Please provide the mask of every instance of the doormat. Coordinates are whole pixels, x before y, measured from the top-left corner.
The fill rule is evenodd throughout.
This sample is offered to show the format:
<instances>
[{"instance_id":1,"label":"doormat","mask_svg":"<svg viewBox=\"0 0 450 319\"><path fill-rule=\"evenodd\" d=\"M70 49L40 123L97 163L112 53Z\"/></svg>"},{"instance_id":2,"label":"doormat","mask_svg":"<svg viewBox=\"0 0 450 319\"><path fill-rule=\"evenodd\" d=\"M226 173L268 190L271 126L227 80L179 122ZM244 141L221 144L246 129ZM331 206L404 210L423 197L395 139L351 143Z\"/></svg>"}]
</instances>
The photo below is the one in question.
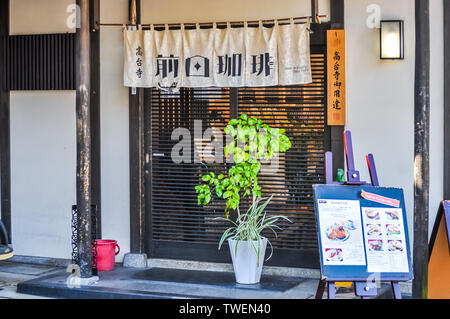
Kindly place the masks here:
<instances>
[{"instance_id":1,"label":"doormat","mask_svg":"<svg viewBox=\"0 0 450 319\"><path fill-rule=\"evenodd\" d=\"M262 290L269 291L284 292L296 286L305 281L303 278L286 277L274 276L262 276L259 284L250 285L238 284L235 281L234 273L225 272L202 271L158 268L153 268L139 272L132 276L133 279L175 283L208 285L215 286L238 289Z\"/></svg>"}]
</instances>

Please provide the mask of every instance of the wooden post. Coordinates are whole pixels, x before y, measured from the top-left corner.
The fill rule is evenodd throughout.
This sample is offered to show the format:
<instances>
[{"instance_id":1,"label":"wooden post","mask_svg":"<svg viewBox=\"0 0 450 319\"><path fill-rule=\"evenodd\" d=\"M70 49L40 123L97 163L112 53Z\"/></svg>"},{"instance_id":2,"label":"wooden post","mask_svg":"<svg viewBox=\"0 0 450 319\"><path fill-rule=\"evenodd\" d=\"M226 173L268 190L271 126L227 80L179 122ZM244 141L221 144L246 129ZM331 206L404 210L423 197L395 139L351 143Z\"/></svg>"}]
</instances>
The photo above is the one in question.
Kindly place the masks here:
<instances>
[{"instance_id":1,"label":"wooden post","mask_svg":"<svg viewBox=\"0 0 450 319\"><path fill-rule=\"evenodd\" d=\"M344 145L343 134L346 126L330 126L331 142L331 147L330 151L333 153L333 180L335 180L337 176L337 169L341 168L345 170L345 166L344 159L345 158L344 151ZM344 0L331 0L330 6L331 14L331 30L339 30L344 29L344 24L345 20L344 13Z\"/></svg>"},{"instance_id":2,"label":"wooden post","mask_svg":"<svg viewBox=\"0 0 450 319\"><path fill-rule=\"evenodd\" d=\"M101 236L101 130L100 107L100 0L90 0L90 28L91 32L90 45L91 55L90 59L91 67L91 73L90 77L91 81L90 94L90 106L91 128L91 141L92 145L91 158L91 177L92 181L91 194L91 200L93 205L96 205L97 209L96 224L96 233L99 239Z\"/></svg>"},{"instance_id":3,"label":"wooden post","mask_svg":"<svg viewBox=\"0 0 450 319\"><path fill-rule=\"evenodd\" d=\"M429 11L429 0L415 0L415 9L416 44L415 77L415 147L414 192L414 234L413 257L414 278L413 283L413 298L427 298L428 274L428 243L429 211L429 146L430 114L430 34Z\"/></svg>"},{"instance_id":4,"label":"wooden post","mask_svg":"<svg viewBox=\"0 0 450 319\"><path fill-rule=\"evenodd\" d=\"M130 243L131 253L140 254L145 253L145 205L144 160L144 88L136 88L134 93L130 88L129 97L129 111L130 165ZM141 24L141 0L130 0L130 22L133 24Z\"/></svg>"},{"instance_id":5,"label":"wooden post","mask_svg":"<svg viewBox=\"0 0 450 319\"><path fill-rule=\"evenodd\" d=\"M316 18L319 14L319 1L317 0L311 0L311 10L312 22L315 23L317 22Z\"/></svg>"},{"instance_id":6,"label":"wooden post","mask_svg":"<svg viewBox=\"0 0 450 319\"><path fill-rule=\"evenodd\" d=\"M331 25L331 29L344 29L344 21L345 23L344 14L344 0L330 0Z\"/></svg>"},{"instance_id":7,"label":"wooden post","mask_svg":"<svg viewBox=\"0 0 450 319\"><path fill-rule=\"evenodd\" d=\"M135 2L139 1L139 6L140 4L140 0L131 0L130 7L130 18L129 16L130 22L133 26L134 25L138 24L137 18L138 20L137 7L137 3ZM140 19L140 13L139 15L139 21Z\"/></svg>"},{"instance_id":8,"label":"wooden post","mask_svg":"<svg viewBox=\"0 0 450 319\"><path fill-rule=\"evenodd\" d=\"M10 0L0 0L0 193L1 203L0 207L1 213L1 219L7 229L9 237L8 239L11 243L11 176L10 153L10 93L6 86L6 60L4 56L6 46L9 34L9 6Z\"/></svg>"},{"instance_id":9,"label":"wooden post","mask_svg":"<svg viewBox=\"0 0 450 319\"><path fill-rule=\"evenodd\" d=\"M444 61L444 196L443 200L450 200L450 88L448 84L450 81L450 0L444 0Z\"/></svg>"},{"instance_id":10,"label":"wooden post","mask_svg":"<svg viewBox=\"0 0 450 319\"><path fill-rule=\"evenodd\" d=\"M77 141L77 204L78 236L78 256L81 278L88 278L92 277L92 255L91 240L92 236L91 229L92 225L91 216L91 134L90 111L90 30L89 18L90 6L89 0L77 0L77 13L79 16L80 25L76 30L75 56L76 60L76 119Z\"/></svg>"}]
</instances>

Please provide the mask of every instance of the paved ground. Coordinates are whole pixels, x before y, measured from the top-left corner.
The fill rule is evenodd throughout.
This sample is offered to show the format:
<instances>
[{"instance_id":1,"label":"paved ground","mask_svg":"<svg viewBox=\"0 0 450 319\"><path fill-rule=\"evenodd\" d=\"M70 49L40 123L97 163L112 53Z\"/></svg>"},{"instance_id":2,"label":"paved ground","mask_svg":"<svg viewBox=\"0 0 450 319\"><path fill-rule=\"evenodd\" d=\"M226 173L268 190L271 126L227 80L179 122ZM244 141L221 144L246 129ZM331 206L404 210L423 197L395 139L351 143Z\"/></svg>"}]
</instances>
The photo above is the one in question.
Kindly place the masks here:
<instances>
[{"instance_id":1,"label":"paved ground","mask_svg":"<svg viewBox=\"0 0 450 319\"><path fill-rule=\"evenodd\" d=\"M132 278L134 274L143 270L133 270L117 267L114 272L100 273L100 281L93 285L91 292L100 291L105 291L108 293L115 291L123 292L130 291L136 292L141 294L140 298L145 297L145 293L154 292L158 294L172 293L176 299L177 294L195 297L208 296L222 298L256 298L309 299L314 298L315 289L317 288L317 280L311 278L302 280L301 283L293 288L283 292L263 291L243 289L232 289L224 287L201 285L190 285L177 283L159 282ZM47 299L47 298L31 295L17 293L17 285L21 282L27 281L44 277L53 285L62 287L66 285L66 281L68 274L63 267L21 263L8 261L0 262L0 299ZM339 299L344 299L355 298L352 289L346 291L340 290L336 297ZM115 298L111 293L109 297Z\"/></svg>"},{"instance_id":2,"label":"paved ground","mask_svg":"<svg viewBox=\"0 0 450 319\"><path fill-rule=\"evenodd\" d=\"M0 299L46 299L48 298L30 295L20 294L16 292L18 283L37 278L43 275L50 274L56 271L60 271L62 268L42 265L25 264L3 261L0 264Z\"/></svg>"}]
</instances>

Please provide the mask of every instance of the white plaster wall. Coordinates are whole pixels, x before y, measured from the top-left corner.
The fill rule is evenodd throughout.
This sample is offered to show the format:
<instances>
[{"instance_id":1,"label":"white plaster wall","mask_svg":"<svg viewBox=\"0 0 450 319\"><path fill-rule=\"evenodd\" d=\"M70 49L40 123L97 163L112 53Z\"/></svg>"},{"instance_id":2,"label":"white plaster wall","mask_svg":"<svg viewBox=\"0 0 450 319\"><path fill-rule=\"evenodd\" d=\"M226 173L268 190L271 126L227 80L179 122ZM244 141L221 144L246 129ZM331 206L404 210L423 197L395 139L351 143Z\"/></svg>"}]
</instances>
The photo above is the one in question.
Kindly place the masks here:
<instances>
[{"instance_id":1,"label":"white plaster wall","mask_svg":"<svg viewBox=\"0 0 450 319\"><path fill-rule=\"evenodd\" d=\"M74 8L75 0L12 0L10 3L10 14L12 18L10 20L10 32L12 35L23 34L36 34L59 33L71 33L75 32L75 28L73 26L73 17L75 13Z\"/></svg>"},{"instance_id":2,"label":"white plaster wall","mask_svg":"<svg viewBox=\"0 0 450 319\"><path fill-rule=\"evenodd\" d=\"M15 253L21 255L71 259L71 206L76 203L76 146L75 91L52 91L24 92L11 92L11 159L12 237ZM13 0L10 5L10 31L11 35L24 34L57 33L75 32L67 23L72 12L67 12L68 7L76 2L73 0Z\"/></svg>"},{"instance_id":3,"label":"white plaster wall","mask_svg":"<svg viewBox=\"0 0 450 319\"><path fill-rule=\"evenodd\" d=\"M347 127L352 133L357 167L361 172L362 178L369 180L364 156L370 152L374 154L381 185L404 188L410 234L412 234L413 212L414 160L414 78L415 56L415 33L414 2L407 0L345 0L345 25L347 37ZM443 31L442 0L435 0L430 3L431 25L431 136L430 167L431 171L430 204L430 228L434 221L438 206L443 197L443 125L442 121L443 111L443 51L442 47ZM369 14L365 11L370 4L380 5L382 19L405 19L405 61L380 61L379 56L379 29L369 29L365 23Z\"/></svg>"},{"instance_id":4,"label":"white plaster wall","mask_svg":"<svg viewBox=\"0 0 450 319\"><path fill-rule=\"evenodd\" d=\"M210 22L241 21L246 20L250 21L257 20L284 18L307 16L311 14L311 0L305 0L232 0L167 0L163 1L157 0L142 0L142 23L177 23ZM329 16L329 0L319 0L319 14L324 14Z\"/></svg>"},{"instance_id":5,"label":"white plaster wall","mask_svg":"<svg viewBox=\"0 0 450 319\"><path fill-rule=\"evenodd\" d=\"M430 116L431 127L430 132L430 212L429 235L431 233L437 213L440 201L443 200L444 168L444 123L443 119L444 109L444 53L443 40L444 36L443 31L444 20L443 15L443 0L435 0L430 3L431 26L430 24L431 44L430 81L430 101L431 105Z\"/></svg>"},{"instance_id":6,"label":"white plaster wall","mask_svg":"<svg viewBox=\"0 0 450 319\"><path fill-rule=\"evenodd\" d=\"M61 92L11 92L11 188L12 210L12 239L16 255L52 257L71 259L71 206L76 203L76 149L75 92L67 91Z\"/></svg>"},{"instance_id":7,"label":"white plaster wall","mask_svg":"<svg viewBox=\"0 0 450 319\"><path fill-rule=\"evenodd\" d=\"M102 27L100 32L101 44L101 172L102 198L102 236L106 239L116 239L122 251L116 260L122 261L124 253L130 252L130 232L129 155L129 104L128 89L123 86L123 34L120 27ZM127 23L128 15L128 0L101 0L101 23Z\"/></svg>"},{"instance_id":8,"label":"white plaster wall","mask_svg":"<svg viewBox=\"0 0 450 319\"><path fill-rule=\"evenodd\" d=\"M71 247L70 208L76 201L76 155L75 92L13 92L11 100L12 180L12 210L13 240L16 254L23 255L64 258L70 258ZM129 209L128 114L128 90L122 86L123 58L123 40L120 28L103 28L101 32L102 60L101 72L102 80L101 104L102 200L103 215L102 222L103 238L117 239L123 251L117 260L121 261L123 254L129 250ZM55 33L74 31L66 28L67 15L66 8L74 0L13 0L11 8L11 34ZM127 23L127 0L102 0L101 22Z\"/></svg>"}]
</instances>

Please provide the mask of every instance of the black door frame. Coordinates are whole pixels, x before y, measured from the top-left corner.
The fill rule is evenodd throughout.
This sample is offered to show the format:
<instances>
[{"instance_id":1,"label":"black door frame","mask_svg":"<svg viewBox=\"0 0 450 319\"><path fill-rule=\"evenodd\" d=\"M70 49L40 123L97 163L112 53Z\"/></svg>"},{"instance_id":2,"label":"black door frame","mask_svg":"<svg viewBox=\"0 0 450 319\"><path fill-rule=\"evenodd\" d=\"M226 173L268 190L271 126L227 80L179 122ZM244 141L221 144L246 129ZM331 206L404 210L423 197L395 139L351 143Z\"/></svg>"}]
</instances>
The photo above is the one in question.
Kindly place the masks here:
<instances>
[{"instance_id":1,"label":"black door frame","mask_svg":"<svg viewBox=\"0 0 450 319\"><path fill-rule=\"evenodd\" d=\"M11 244L11 167L10 154L11 150L10 141L10 94L6 84L6 73L7 65L5 65L6 60L4 56L5 52L6 52L7 40L9 36L9 8L10 0L0 1L0 192L1 204L0 202L1 219L7 230L9 237L9 241Z\"/></svg>"}]
</instances>

